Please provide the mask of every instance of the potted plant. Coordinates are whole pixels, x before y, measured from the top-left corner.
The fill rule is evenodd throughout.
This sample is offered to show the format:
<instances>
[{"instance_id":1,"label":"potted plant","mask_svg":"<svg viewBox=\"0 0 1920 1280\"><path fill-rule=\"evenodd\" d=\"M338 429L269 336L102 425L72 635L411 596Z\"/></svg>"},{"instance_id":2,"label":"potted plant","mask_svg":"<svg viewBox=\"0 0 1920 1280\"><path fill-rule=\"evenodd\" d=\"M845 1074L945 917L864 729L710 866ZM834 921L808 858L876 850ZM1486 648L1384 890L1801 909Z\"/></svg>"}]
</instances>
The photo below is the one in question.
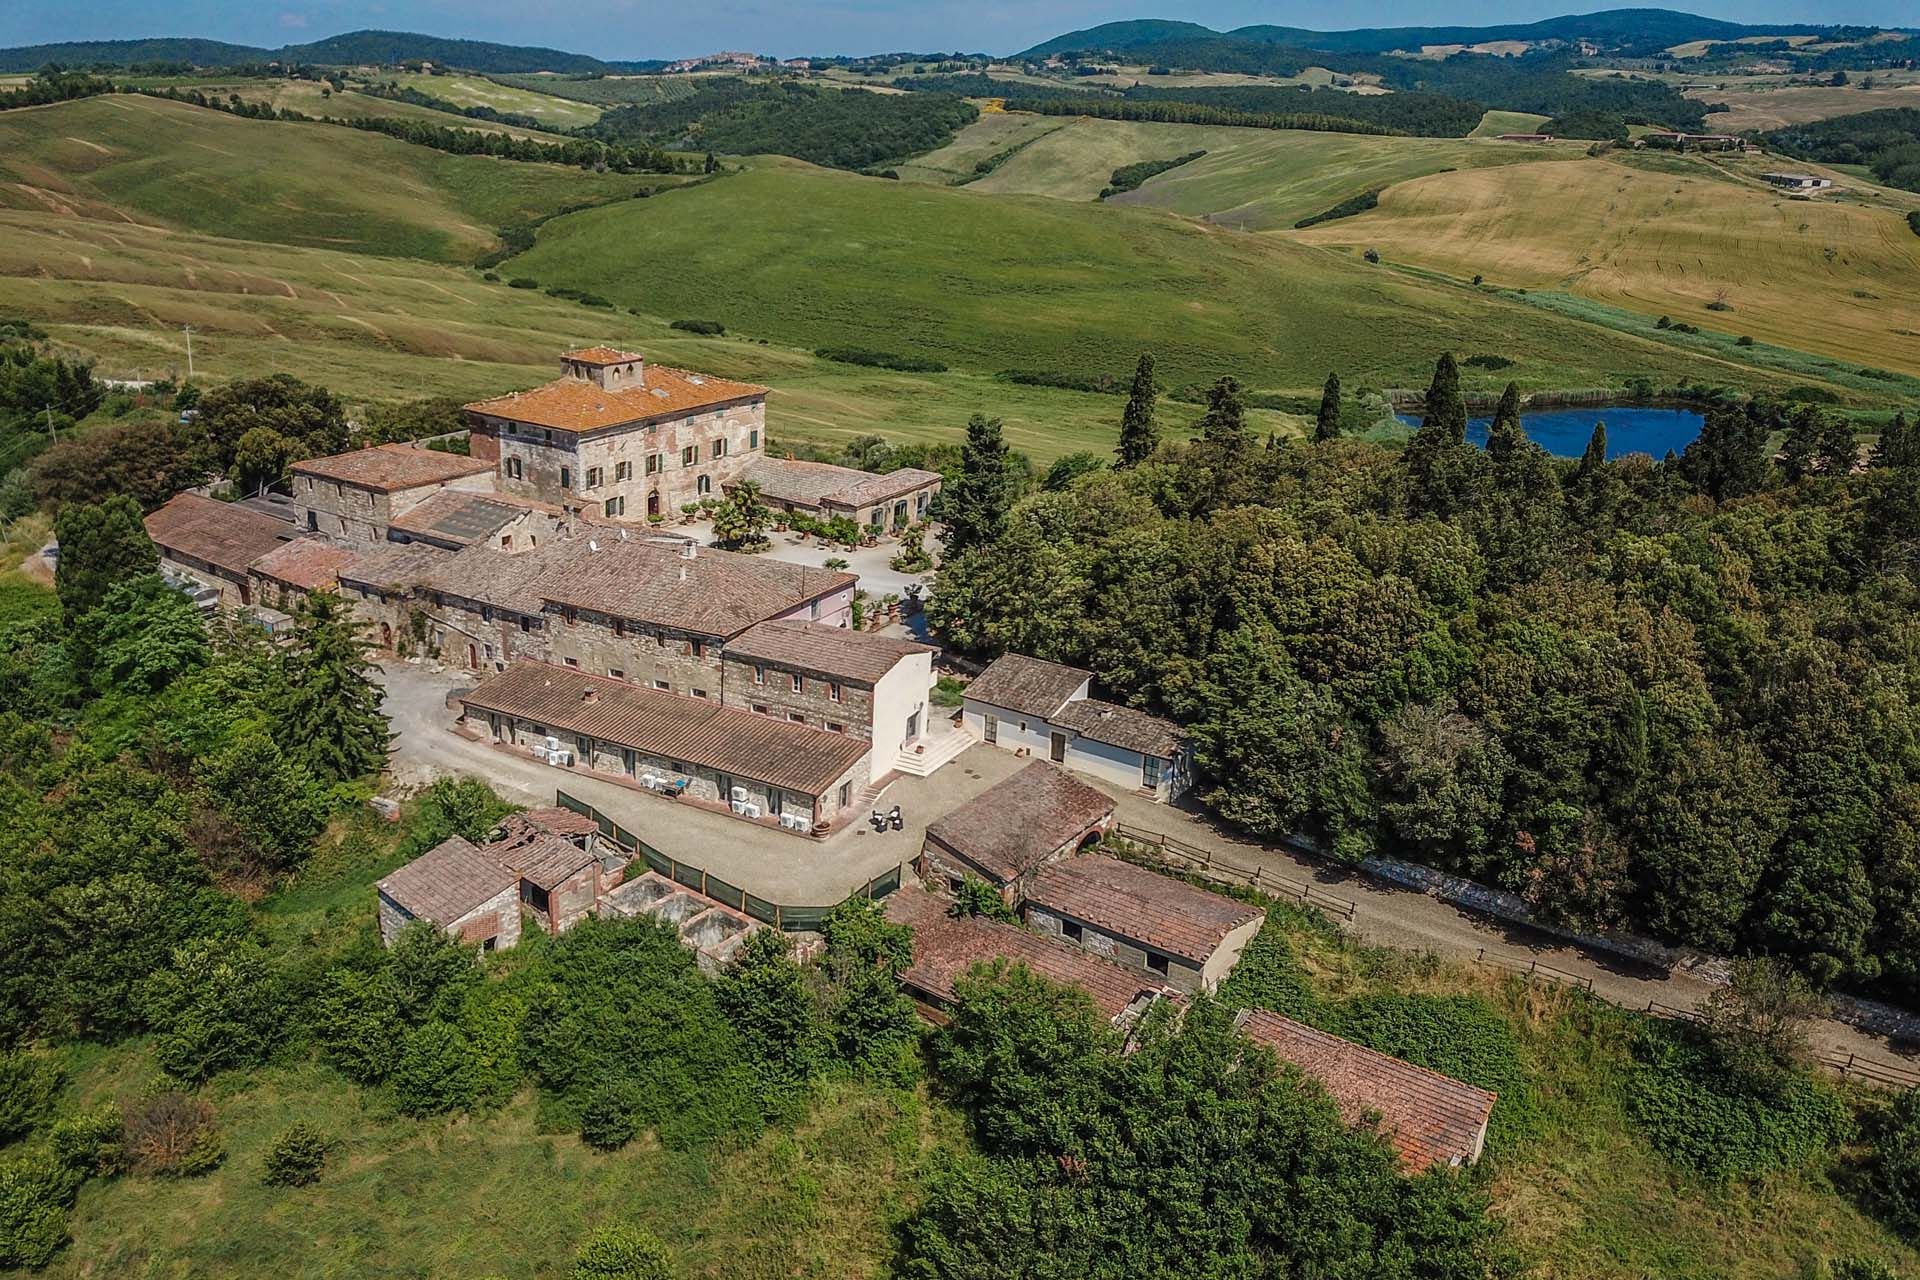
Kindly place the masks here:
<instances>
[{"instance_id":1,"label":"potted plant","mask_svg":"<svg viewBox=\"0 0 1920 1280\"><path fill-rule=\"evenodd\" d=\"M657 528L663 524L665 518L663 514L658 512L648 514L647 519L649 525Z\"/></svg>"},{"instance_id":2,"label":"potted plant","mask_svg":"<svg viewBox=\"0 0 1920 1280\"><path fill-rule=\"evenodd\" d=\"M692 524L699 511L699 503L689 502L681 505L680 509L683 516L683 524Z\"/></svg>"}]
</instances>

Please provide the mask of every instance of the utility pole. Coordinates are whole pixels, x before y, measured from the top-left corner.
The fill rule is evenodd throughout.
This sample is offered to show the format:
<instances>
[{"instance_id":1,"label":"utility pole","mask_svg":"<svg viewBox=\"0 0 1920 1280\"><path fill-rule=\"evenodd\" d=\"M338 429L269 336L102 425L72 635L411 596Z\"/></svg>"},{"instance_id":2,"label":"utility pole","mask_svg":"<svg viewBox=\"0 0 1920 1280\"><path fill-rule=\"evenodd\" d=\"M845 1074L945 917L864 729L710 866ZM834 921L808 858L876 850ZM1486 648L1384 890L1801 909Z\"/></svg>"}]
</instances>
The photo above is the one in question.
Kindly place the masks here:
<instances>
[{"instance_id":1,"label":"utility pole","mask_svg":"<svg viewBox=\"0 0 1920 1280\"><path fill-rule=\"evenodd\" d=\"M191 339L191 325L183 325L183 331L186 341L186 350L188 369L188 381L191 382L193 378L193 361Z\"/></svg>"},{"instance_id":2,"label":"utility pole","mask_svg":"<svg viewBox=\"0 0 1920 1280\"><path fill-rule=\"evenodd\" d=\"M50 435L52 436L52 443L58 444L57 429L53 413L50 403L45 406Z\"/></svg>"}]
</instances>

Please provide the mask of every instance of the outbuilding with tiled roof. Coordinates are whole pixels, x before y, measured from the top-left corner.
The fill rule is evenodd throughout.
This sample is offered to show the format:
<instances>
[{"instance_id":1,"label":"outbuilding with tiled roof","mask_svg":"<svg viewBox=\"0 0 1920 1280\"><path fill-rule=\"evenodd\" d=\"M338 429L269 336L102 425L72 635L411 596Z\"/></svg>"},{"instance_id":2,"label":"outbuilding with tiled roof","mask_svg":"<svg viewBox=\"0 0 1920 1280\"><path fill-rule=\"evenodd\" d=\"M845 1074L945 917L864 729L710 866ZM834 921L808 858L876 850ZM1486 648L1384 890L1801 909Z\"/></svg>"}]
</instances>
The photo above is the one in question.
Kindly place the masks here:
<instances>
[{"instance_id":1,"label":"outbuilding with tiled roof","mask_svg":"<svg viewBox=\"0 0 1920 1280\"><path fill-rule=\"evenodd\" d=\"M448 487L482 492L493 488L491 460L406 444L383 444L333 456L303 460L289 468L297 528L355 545L375 545L386 542L395 520Z\"/></svg>"},{"instance_id":2,"label":"outbuilding with tiled roof","mask_svg":"<svg viewBox=\"0 0 1920 1280\"><path fill-rule=\"evenodd\" d=\"M245 506L217 501L194 493L180 493L145 518L145 527L160 553L163 566L219 591L224 604L249 604L255 599L249 571L254 562L285 545L294 533L284 521Z\"/></svg>"},{"instance_id":3,"label":"outbuilding with tiled roof","mask_svg":"<svg viewBox=\"0 0 1920 1280\"><path fill-rule=\"evenodd\" d=\"M1139 968L1184 991L1214 990L1230 973L1244 949L1263 926L1265 915L1259 908L1141 866L1103 855L1084 854L1042 867L1026 885L1023 910L1029 927L1060 937L1131 968Z\"/></svg>"},{"instance_id":4,"label":"outbuilding with tiled roof","mask_svg":"<svg viewBox=\"0 0 1920 1280\"><path fill-rule=\"evenodd\" d=\"M379 922L383 943L391 946L402 929L416 920L426 922L468 942L477 942L489 949L507 949L517 944L520 928L518 875L484 850L457 834L378 882Z\"/></svg>"},{"instance_id":5,"label":"outbuilding with tiled roof","mask_svg":"<svg viewBox=\"0 0 1920 1280\"><path fill-rule=\"evenodd\" d=\"M1322 1086L1345 1119L1355 1124L1377 1115L1380 1129L1394 1146L1404 1170L1415 1175L1435 1165L1455 1167L1475 1162L1482 1154L1496 1094L1266 1010L1248 1010L1240 1015L1241 1031Z\"/></svg>"},{"instance_id":6,"label":"outbuilding with tiled roof","mask_svg":"<svg viewBox=\"0 0 1920 1280\"><path fill-rule=\"evenodd\" d=\"M941 877L954 887L968 877L980 877L997 887L1010 905L1020 900L1025 881L1047 864L1069 856L1107 831L1115 820L1113 799L1047 762L1034 761L934 822L927 828L922 855L922 873Z\"/></svg>"}]
</instances>

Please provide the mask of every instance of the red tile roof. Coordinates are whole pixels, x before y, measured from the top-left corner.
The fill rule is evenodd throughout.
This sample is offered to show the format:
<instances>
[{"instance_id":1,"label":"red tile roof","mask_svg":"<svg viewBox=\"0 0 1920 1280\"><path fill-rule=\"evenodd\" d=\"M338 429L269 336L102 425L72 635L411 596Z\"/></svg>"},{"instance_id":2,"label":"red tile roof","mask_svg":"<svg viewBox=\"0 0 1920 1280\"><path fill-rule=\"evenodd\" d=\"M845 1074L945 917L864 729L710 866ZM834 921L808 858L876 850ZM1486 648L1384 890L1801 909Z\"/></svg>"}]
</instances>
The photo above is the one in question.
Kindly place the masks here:
<instances>
[{"instance_id":1,"label":"red tile roof","mask_svg":"<svg viewBox=\"0 0 1920 1280\"><path fill-rule=\"evenodd\" d=\"M355 559L355 552L321 538L301 537L284 544L256 560L251 567L251 572L301 591L325 590L337 587L339 572Z\"/></svg>"},{"instance_id":2,"label":"red tile roof","mask_svg":"<svg viewBox=\"0 0 1920 1280\"><path fill-rule=\"evenodd\" d=\"M751 462L739 479L755 484L766 499L814 507L827 503L855 509L940 483L940 473L913 468L903 468L881 475L827 463L762 457Z\"/></svg>"},{"instance_id":3,"label":"red tile roof","mask_svg":"<svg viewBox=\"0 0 1920 1280\"><path fill-rule=\"evenodd\" d=\"M548 601L694 634L727 638L807 602L854 585L858 580L851 574L700 547L690 556L683 553L685 544L601 534L592 538L575 536L548 560L548 569L531 588Z\"/></svg>"},{"instance_id":4,"label":"red tile roof","mask_svg":"<svg viewBox=\"0 0 1920 1280\"><path fill-rule=\"evenodd\" d=\"M1406 1170L1418 1173L1434 1164L1455 1165L1477 1160L1497 1095L1263 1009L1244 1013L1241 1028L1252 1040L1273 1050L1282 1061L1296 1065L1307 1076L1319 1082L1347 1120L1356 1123L1377 1112L1382 1130L1393 1143Z\"/></svg>"},{"instance_id":5,"label":"red tile roof","mask_svg":"<svg viewBox=\"0 0 1920 1280\"><path fill-rule=\"evenodd\" d=\"M1018 654L1007 654L996 660L966 687L965 697L1022 714L1044 718L1052 716L1091 678L1087 671Z\"/></svg>"},{"instance_id":6,"label":"red tile roof","mask_svg":"<svg viewBox=\"0 0 1920 1280\"><path fill-rule=\"evenodd\" d=\"M1040 866L1048 856L1111 818L1115 806L1111 798L1045 761L1034 761L938 820L927 829L927 838L961 858L1001 884L1008 884Z\"/></svg>"},{"instance_id":7,"label":"red tile roof","mask_svg":"<svg viewBox=\"0 0 1920 1280\"><path fill-rule=\"evenodd\" d=\"M759 399L769 393L766 387L655 365L646 365L639 385L607 390L584 378L564 377L538 387L465 405L470 412L532 425L582 433L688 413L741 400Z\"/></svg>"},{"instance_id":8,"label":"red tile roof","mask_svg":"<svg viewBox=\"0 0 1920 1280\"><path fill-rule=\"evenodd\" d=\"M638 353L624 351L604 345L596 345L564 353L562 358L566 360L598 365L618 364L641 360L642 356Z\"/></svg>"},{"instance_id":9,"label":"red tile roof","mask_svg":"<svg viewBox=\"0 0 1920 1280\"><path fill-rule=\"evenodd\" d=\"M1088 697L1067 702L1046 718L1055 723L1073 729L1076 734L1092 741L1113 745L1161 758L1170 758L1178 748L1183 736L1179 725L1146 712Z\"/></svg>"},{"instance_id":10,"label":"red tile roof","mask_svg":"<svg viewBox=\"0 0 1920 1280\"><path fill-rule=\"evenodd\" d=\"M1083 855L1042 868L1026 890L1027 903L1203 965L1231 932L1263 917L1260 909L1139 866L1101 855Z\"/></svg>"},{"instance_id":11,"label":"red tile roof","mask_svg":"<svg viewBox=\"0 0 1920 1280\"><path fill-rule=\"evenodd\" d=\"M547 890L553 889L583 869L597 862L597 857L562 837L528 826L522 826L520 830L500 841L489 843L483 851L517 874L521 879Z\"/></svg>"},{"instance_id":12,"label":"red tile roof","mask_svg":"<svg viewBox=\"0 0 1920 1280\"><path fill-rule=\"evenodd\" d=\"M553 834L569 838L587 837L596 834L600 828L593 818L559 806L548 806L527 810L512 817Z\"/></svg>"},{"instance_id":13,"label":"red tile roof","mask_svg":"<svg viewBox=\"0 0 1920 1280\"><path fill-rule=\"evenodd\" d=\"M253 562L283 545L292 536L290 526L280 519L237 504L222 502L191 493L181 493L145 518L145 526L154 543L163 550L207 563L236 577L243 577Z\"/></svg>"},{"instance_id":14,"label":"red tile roof","mask_svg":"<svg viewBox=\"0 0 1920 1280\"><path fill-rule=\"evenodd\" d=\"M801 621L762 621L726 643L727 657L775 665L872 687L906 657L937 652L936 648L898 638Z\"/></svg>"},{"instance_id":15,"label":"red tile roof","mask_svg":"<svg viewBox=\"0 0 1920 1280\"><path fill-rule=\"evenodd\" d=\"M901 977L904 984L940 1005L953 999L954 983L975 966L998 960L1023 965L1039 977L1085 990L1108 1019L1118 1018L1144 993L1172 992L1156 983L1145 972L1129 969L1072 945L1046 938L1020 927L977 917L956 918L948 914L948 902L914 885L904 886L887 900L887 919L913 927L913 963Z\"/></svg>"},{"instance_id":16,"label":"red tile roof","mask_svg":"<svg viewBox=\"0 0 1920 1280\"><path fill-rule=\"evenodd\" d=\"M495 464L485 460L401 444L384 444L337 455L292 463L291 472L297 476L310 476L376 492L389 493L491 472Z\"/></svg>"},{"instance_id":17,"label":"red tile roof","mask_svg":"<svg viewBox=\"0 0 1920 1280\"><path fill-rule=\"evenodd\" d=\"M446 927L501 893L515 888L519 877L493 857L460 836L453 836L379 882L379 890L414 917Z\"/></svg>"},{"instance_id":18,"label":"red tile roof","mask_svg":"<svg viewBox=\"0 0 1920 1280\"><path fill-rule=\"evenodd\" d=\"M755 714L712 701L664 693L546 663L525 660L486 680L460 697L470 712L494 712L545 726L559 733L584 735L641 752L747 778L813 797L823 795L866 755L869 745L865 741Z\"/></svg>"}]
</instances>

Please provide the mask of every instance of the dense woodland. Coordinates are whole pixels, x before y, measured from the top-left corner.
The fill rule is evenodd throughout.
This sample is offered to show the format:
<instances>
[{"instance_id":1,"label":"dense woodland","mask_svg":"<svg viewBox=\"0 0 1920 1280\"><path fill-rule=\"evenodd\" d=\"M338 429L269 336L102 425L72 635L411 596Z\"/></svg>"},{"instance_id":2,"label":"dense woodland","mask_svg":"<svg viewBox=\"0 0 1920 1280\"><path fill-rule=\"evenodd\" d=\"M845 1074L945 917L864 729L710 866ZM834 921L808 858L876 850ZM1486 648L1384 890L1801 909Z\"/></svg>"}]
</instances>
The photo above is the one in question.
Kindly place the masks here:
<instances>
[{"instance_id":1,"label":"dense woodland","mask_svg":"<svg viewBox=\"0 0 1920 1280\"><path fill-rule=\"evenodd\" d=\"M1764 136L1768 146L1796 157L1828 165L1867 164L1878 181L1908 190L1920 191L1920 108L1876 109L1778 129Z\"/></svg>"},{"instance_id":2,"label":"dense woodland","mask_svg":"<svg viewBox=\"0 0 1920 1280\"><path fill-rule=\"evenodd\" d=\"M690 147L741 155L779 154L837 168L862 169L901 160L939 147L979 115L974 105L942 95L894 95L826 88L790 81L763 82L730 77L708 80L694 94L673 101L618 107L607 112L593 128L594 134L618 142Z\"/></svg>"},{"instance_id":3,"label":"dense woodland","mask_svg":"<svg viewBox=\"0 0 1920 1280\"><path fill-rule=\"evenodd\" d=\"M1701 438L1679 458L1604 460L1604 430L1581 462L1556 461L1520 434L1512 389L1486 451L1467 445L1453 359L1445 358L1429 394L1426 423L1402 451L1340 439L1337 403L1311 445L1263 443L1250 433L1232 380L1217 385L1195 442L1152 450L1151 410L1130 407L1121 466L1012 504L996 474L997 429L977 422L966 473L943 497L954 535L931 607L939 633L963 650L1015 650L1088 667L1109 693L1187 724L1203 799L1222 819L1265 837L1301 836L1345 861L1380 852L1439 865L1520 892L1545 915L1583 928L1622 927L1717 951L1787 955L1816 981L1913 999L1920 991L1920 637L1914 608L1920 532L1920 450L1902 421L1888 427L1869 471L1851 475L1854 441L1846 425L1765 401L1712 410Z\"/></svg>"}]
</instances>

